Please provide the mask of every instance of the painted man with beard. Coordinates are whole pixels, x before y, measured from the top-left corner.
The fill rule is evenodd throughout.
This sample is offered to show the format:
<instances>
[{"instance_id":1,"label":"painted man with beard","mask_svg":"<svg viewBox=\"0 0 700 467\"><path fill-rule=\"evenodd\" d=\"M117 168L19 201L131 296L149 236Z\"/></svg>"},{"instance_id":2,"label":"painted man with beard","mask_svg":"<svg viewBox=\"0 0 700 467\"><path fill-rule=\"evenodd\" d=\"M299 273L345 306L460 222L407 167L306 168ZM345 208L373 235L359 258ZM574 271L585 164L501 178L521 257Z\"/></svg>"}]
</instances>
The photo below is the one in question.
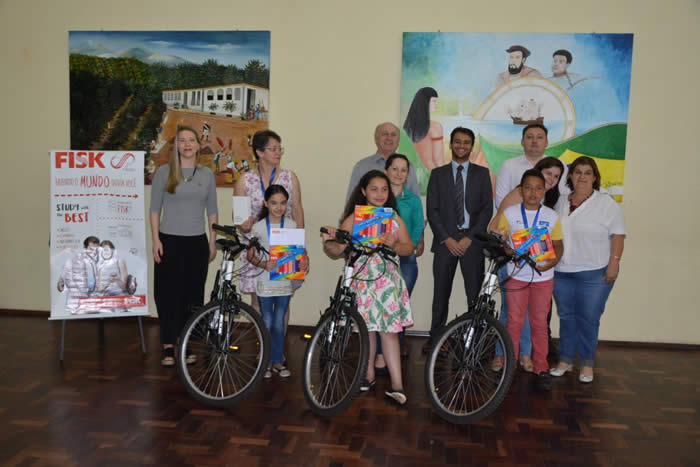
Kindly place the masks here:
<instances>
[{"instance_id":1,"label":"painted man with beard","mask_svg":"<svg viewBox=\"0 0 700 467\"><path fill-rule=\"evenodd\" d=\"M499 73L497 77L497 86L500 86L511 80L523 77L542 77L542 74L537 70L525 65L526 60L531 54L529 50L525 47L520 45L513 45L505 51L509 53L508 64L508 70L505 72Z\"/></svg>"}]
</instances>

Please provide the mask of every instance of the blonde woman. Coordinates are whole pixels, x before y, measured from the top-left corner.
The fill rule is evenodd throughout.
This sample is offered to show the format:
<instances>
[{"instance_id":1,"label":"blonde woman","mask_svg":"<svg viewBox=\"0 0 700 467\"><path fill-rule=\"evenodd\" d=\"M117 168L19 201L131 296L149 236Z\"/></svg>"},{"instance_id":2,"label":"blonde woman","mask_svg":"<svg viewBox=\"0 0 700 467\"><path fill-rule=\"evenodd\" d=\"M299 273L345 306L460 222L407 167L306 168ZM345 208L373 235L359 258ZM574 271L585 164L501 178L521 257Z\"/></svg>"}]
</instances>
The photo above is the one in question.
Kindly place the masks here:
<instances>
[{"instance_id":1,"label":"blonde woman","mask_svg":"<svg viewBox=\"0 0 700 467\"><path fill-rule=\"evenodd\" d=\"M150 213L154 262L154 294L159 317L163 349L161 364L165 366L175 366L174 345L193 307L200 306L204 303L204 290L209 262L216 257L215 235L210 225L218 222L215 176L210 169L199 164L200 137L195 130L186 126L178 126L176 138L176 147L171 156L169 162L158 169L152 182ZM187 355L187 363L194 363L195 355ZM207 215L206 225L204 219L205 210Z\"/></svg>"}]
</instances>

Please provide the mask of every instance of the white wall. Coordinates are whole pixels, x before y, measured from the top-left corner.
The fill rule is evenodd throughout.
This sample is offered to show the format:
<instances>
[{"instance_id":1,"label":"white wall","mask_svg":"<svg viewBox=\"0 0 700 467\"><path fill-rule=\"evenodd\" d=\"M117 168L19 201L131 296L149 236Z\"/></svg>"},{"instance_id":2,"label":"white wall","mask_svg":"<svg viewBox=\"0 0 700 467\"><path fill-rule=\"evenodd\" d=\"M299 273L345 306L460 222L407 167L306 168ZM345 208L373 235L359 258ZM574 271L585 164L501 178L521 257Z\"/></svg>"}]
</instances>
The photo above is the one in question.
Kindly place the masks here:
<instances>
[{"instance_id":1,"label":"white wall","mask_svg":"<svg viewBox=\"0 0 700 467\"><path fill-rule=\"evenodd\" d=\"M48 310L49 150L69 146L68 30L236 29L271 30L271 127L281 134L286 150L282 165L295 169L301 180L310 240L321 224L335 224L341 210L350 171L354 161L373 152L372 130L378 122L398 119L402 31L530 32L618 32L635 34L626 170L624 211L629 231L620 277L608 304L600 332L603 339L689 343L700 344L698 312L699 287L693 285L698 265L698 157L695 139L700 126L697 78L700 74L699 45L700 4L695 0L659 2L644 0L569 2L546 0L488 2L389 0L382 2L359 0L354 2L265 0L251 3L210 0L199 17L178 14L191 3L180 0L124 1L119 3L100 1L6 0L0 3L0 41L3 45L2 90L2 181L0 185L0 242L5 248L0 273L0 309ZM292 303L292 323L312 324L326 303L341 265L324 257L317 242L310 243L312 273ZM418 329L429 327L432 284L429 252L420 261L420 278L412 301ZM230 190L218 190L223 219L230 219ZM453 300L457 310L464 297L458 292Z\"/></svg>"}]
</instances>

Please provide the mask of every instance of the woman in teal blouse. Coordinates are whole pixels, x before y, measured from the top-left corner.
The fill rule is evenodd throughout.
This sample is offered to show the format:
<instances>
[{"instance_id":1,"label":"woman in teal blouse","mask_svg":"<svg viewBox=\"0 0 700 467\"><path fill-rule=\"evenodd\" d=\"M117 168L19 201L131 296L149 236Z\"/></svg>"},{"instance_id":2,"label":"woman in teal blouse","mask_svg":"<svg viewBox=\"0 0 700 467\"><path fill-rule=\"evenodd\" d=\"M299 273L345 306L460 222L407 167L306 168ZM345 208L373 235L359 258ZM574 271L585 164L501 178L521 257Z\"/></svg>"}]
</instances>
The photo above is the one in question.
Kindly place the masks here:
<instances>
[{"instance_id":1,"label":"woman in teal blouse","mask_svg":"<svg viewBox=\"0 0 700 467\"><path fill-rule=\"evenodd\" d=\"M414 251L410 256L400 256L400 269L404 278L410 296L416 283L418 275L417 256L421 255L424 249L423 234L425 223L422 203L418 195L405 188L409 172L410 164L407 157L402 154L393 154L386 160L385 170L390 182L392 191L397 201L399 215L406 225L409 234L413 243ZM381 350L381 345L378 341L377 356L375 363L375 368L381 371L385 366ZM407 349L403 348L401 356L407 356ZM404 331L399 334L400 341L402 341Z\"/></svg>"}]
</instances>

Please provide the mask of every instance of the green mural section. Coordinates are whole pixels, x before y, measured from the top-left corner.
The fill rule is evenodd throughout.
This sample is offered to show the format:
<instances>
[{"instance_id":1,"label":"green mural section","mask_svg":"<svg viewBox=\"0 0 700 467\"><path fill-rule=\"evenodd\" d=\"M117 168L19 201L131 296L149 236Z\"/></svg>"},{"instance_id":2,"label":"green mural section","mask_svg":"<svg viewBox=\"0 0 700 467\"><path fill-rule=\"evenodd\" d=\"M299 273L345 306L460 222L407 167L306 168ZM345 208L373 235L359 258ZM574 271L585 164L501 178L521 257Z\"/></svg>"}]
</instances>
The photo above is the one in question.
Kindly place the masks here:
<instances>
[{"instance_id":1,"label":"green mural section","mask_svg":"<svg viewBox=\"0 0 700 467\"><path fill-rule=\"evenodd\" d=\"M551 145L546 149L545 154L558 158L568 151L579 154L583 154L602 159L625 161L627 123L616 123L601 126L562 142ZM497 174L504 161L522 154L520 150L514 152L511 146L507 147L501 146L491 142L482 135L479 139L480 145L491 168Z\"/></svg>"},{"instance_id":2,"label":"green mural section","mask_svg":"<svg viewBox=\"0 0 700 467\"><path fill-rule=\"evenodd\" d=\"M564 142L550 146L547 150L545 154L556 157L560 157L567 150L604 159L625 160L627 125L626 123L615 123L601 126Z\"/></svg>"}]
</instances>

